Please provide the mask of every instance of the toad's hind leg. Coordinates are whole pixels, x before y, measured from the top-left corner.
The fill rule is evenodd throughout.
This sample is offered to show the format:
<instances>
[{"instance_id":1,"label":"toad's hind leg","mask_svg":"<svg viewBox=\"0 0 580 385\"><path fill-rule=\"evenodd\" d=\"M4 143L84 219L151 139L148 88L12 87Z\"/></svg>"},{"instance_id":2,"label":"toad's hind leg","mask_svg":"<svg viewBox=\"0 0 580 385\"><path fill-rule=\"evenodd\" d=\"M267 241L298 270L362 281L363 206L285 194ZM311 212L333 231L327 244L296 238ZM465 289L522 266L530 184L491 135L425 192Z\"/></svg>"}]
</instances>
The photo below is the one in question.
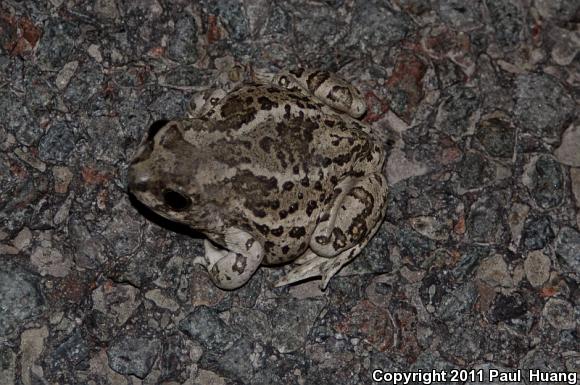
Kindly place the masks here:
<instances>
[{"instance_id":1,"label":"toad's hind leg","mask_svg":"<svg viewBox=\"0 0 580 385\"><path fill-rule=\"evenodd\" d=\"M346 264L355 258L376 232L382 222L386 209L386 197L387 187L385 178L378 172L352 181L346 181L337 186L329 210L321 215L319 222L311 238L310 252L316 256L310 255L304 259L304 263L296 267L278 282L276 286L280 286L317 276L322 276L321 288L325 288L331 277L335 274Z\"/></svg>"},{"instance_id":2,"label":"toad's hind leg","mask_svg":"<svg viewBox=\"0 0 580 385\"><path fill-rule=\"evenodd\" d=\"M263 246L249 234L244 231L233 228L226 230L225 241L227 249L220 249L214 246L207 240L204 241L205 253L204 257L199 257L194 260L194 263L203 265L207 269L210 276L215 285L223 289L235 289L245 284L254 273L261 263L264 256Z\"/></svg>"},{"instance_id":3,"label":"toad's hind leg","mask_svg":"<svg viewBox=\"0 0 580 385\"><path fill-rule=\"evenodd\" d=\"M361 117L366 111L366 104L364 98L361 93L357 88L347 81L335 74L327 71L299 69L284 71L274 76L272 76L270 82L280 87L292 90L299 88L304 93L314 96L322 102L336 110L347 113L355 118Z\"/></svg>"}]
</instances>

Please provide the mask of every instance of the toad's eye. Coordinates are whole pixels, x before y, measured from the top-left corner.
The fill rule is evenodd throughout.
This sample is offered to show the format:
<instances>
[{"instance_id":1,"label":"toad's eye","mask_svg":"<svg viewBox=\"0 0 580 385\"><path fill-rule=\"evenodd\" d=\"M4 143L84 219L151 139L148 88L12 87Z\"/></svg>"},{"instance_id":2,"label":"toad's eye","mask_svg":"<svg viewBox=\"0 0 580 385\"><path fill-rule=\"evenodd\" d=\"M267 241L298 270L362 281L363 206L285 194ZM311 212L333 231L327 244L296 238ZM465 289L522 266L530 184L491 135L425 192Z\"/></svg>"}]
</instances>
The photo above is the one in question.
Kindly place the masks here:
<instances>
[{"instance_id":1,"label":"toad's eye","mask_svg":"<svg viewBox=\"0 0 580 385\"><path fill-rule=\"evenodd\" d=\"M168 120L158 120L154 122L153 122L149 128L148 131L147 140L152 141L157 133L170 121Z\"/></svg>"},{"instance_id":2,"label":"toad's eye","mask_svg":"<svg viewBox=\"0 0 580 385\"><path fill-rule=\"evenodd\" d=\"M169 207L175 211L180 211L185 210L190 207L192 203L190 198L179 192L169 189L165 189L162 193L164 203Z\"/></svg>"},{"instance_id":3,"label":"toad's eye","mask_svg":"<svg viewBox=\"0 0 580 385\"><path fill-rule=\"evenodd\" d=\"M218 103L220 99L216 97L214 97L210 99L210 102L212 106L214 106Z\"/></svg>"}]
</instances>

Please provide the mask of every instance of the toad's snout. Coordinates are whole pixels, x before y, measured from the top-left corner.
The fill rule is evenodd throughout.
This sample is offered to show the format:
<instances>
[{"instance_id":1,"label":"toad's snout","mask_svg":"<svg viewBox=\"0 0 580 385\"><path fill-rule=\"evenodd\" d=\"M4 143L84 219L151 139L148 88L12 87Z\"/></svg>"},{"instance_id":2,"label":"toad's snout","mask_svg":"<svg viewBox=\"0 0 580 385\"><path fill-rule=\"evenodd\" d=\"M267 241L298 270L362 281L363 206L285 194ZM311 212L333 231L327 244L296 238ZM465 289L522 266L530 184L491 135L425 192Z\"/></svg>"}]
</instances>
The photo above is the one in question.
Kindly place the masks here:
<instances>
[{"instance_id":1,"label":"toad's snout","mask_svg":"<svg viewBox=\"0 0 580 385\"><path fill-rule=\"evenodd\" d=\"M151 180L151 173L146 170L138 164L133 164L129 167L128 174L128 187L129 191L133 192L138 191L146 191Z\"/></svg>"}]
</instances>

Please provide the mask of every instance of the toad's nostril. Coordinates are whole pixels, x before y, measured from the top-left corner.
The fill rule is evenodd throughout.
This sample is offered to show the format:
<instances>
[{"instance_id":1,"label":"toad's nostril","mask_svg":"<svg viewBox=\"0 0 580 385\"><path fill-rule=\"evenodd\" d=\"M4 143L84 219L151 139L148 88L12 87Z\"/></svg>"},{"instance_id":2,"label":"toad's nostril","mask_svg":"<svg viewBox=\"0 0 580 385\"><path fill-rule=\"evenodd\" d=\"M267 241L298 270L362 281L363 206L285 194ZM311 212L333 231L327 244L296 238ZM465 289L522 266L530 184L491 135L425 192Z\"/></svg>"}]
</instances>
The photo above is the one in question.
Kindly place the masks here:
<instances>
[{"instance_id":1,"label":"toad's nostril","mask_svg":"<svg viewBox=\"0 0 580 385\"><path fill-rule=\"evenodd\" d=\"M138 191L142 191L146 190L148 183L150 179L150 175L147 173L140 172L134 168L131 168L128 173L128 184L129 190Z\"/></svg>"}]
</instances>

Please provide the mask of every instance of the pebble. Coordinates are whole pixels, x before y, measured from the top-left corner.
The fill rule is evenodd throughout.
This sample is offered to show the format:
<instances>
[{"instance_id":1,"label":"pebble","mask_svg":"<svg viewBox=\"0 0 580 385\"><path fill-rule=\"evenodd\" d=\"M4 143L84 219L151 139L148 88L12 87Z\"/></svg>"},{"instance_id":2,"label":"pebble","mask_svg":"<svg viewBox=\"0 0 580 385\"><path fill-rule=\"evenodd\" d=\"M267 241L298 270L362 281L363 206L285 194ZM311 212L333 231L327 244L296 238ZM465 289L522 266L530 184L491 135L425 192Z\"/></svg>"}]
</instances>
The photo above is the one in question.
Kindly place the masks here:
<instances>
[{"instance_id":1,"label":"pebble","mask_svg":"<svg viewBox=\"0 0 580 385\"><path fill-rule=\"evenodd\" d=\"M572 117L576 108L575 103L563 86L553 77L549 75L533 73L526 73L517 77L515 84L515 92L516 104L514 110L514 115L518 124L524 129L548 142L554 142L559 140L565 122Z\"/></svg>"},{"instance_id":2,"label":"pebble","mask_svg":"<svg viewBox=\"0 0 580 385\"><path fill-rule=\"evenodd\" d=\"M89 55L90 56L98 62L101 63L103 60L102 55L100 51L100 47L99 46L95 44L92 44L88 47L87 52Z\"/></svg>"},{"instance_id":3,"label":"pebble","mask_svg":"<svg viewBox=\"0 0 580 385\"><path fill-rule=\"evenodd\" d=\"M509 271L508 266L502 256L498 254L494 255L494 256L487 258L480 262L478 273L478 278L493 287L502 287L506 288L513 287L513 281Z\"/></svg>"},{"instance_id":4,"label":"pebble","mask_svg":"<svg viewBox=\"0 0 580 385\"><path fill-rule=\"evenodd\" d=\"M179 304L170 298L164 295L160 289L154 289L145 293L145 298L146 298L154 302L157 306L171 311L175 311L179 308Z\"/></svg>"},{"instance_id":5,"label":"pebble","mask_svg":"<svg viewBox=\"0 0 580 385\"><path fill-rule=\"evenodd\" d=\"M0 270L0 337L8 335L21 326L28 320L39 314L42 310L44 302L43 297L37 286L36 281L37 277L27 272L21 271L12 267L2 267ZM9 313L1 309L10 309Z\"/></svg>"},{"instance_id":6,"label":"pebble","mask_svg":"<svg viewBox=\"0 0 580 385\"><path fill-rule=\"evenodd\" d=\"M524 262L524 268L527 279L533 287L538 288L542 286L548 279L550 274L550 270L551 262L549 257L544 254L541 250L529 252Z\"/></svg>"},{"instance_id":7,"label":"pebble","mask_svg":"<svg viewBox=\"0 0 580 385\"><path fill-rule=\"evenodd\" d=\"M115 341L107 350L109 365L113 370L121 374L130 375L134 375L141 379L145 378L151 371L154 363L159 353L160 345L158 340L144 337L138 337L124 336Z\"/></svg>"},{"instance_id":8,"label":"pebble","mask_svg":"<svg viewBox=\"0 0 580 385\"><path fill-rule=\"evenodd\" d=\"M569 302L559 298L550 298L544 307L542 314L545 319L555 328L559 330L569 330L574 329L576 325L574 309Z\"/></svg>"},{"instance_id":9,"label":"pebble","mask_svg":"<svg viewBox=\"0 0 580 385\"><path fill-rule=\"evenodd\" d=\"M515 251L519 245L524 224L530 209L530 207L524 204L518 203L514 203L511 208L508 218L508 225L510 226L511 234L511 239L510 250Z\"/></svg>"},{"instance_id":10,"label":"pebble","mask_svg":"<svg viewBox=\"0 0 580 385\"><path fill-rule=\"evenodd\" d=\"M12 244L19 250L22 250L26 248L31 244L32 234L29 228L25 227L17 234L17 236L12 240Z\"/></svg>"},{"instance_id":11,"label":"pebble","mask_svg":"<svg viewBox=\"0 0 580 385\"><path fill-rule=\"evenodd\" d=\"M56 78L55 83L58 89L62 90L66 88L74 75L79 65L79 61L71 61L66 64L59 72Z\"/></svg>"},{"instance_id":12,"label":"pebble","mask_svg":"<svg viewBox=\"0 0 580 385\"><path fill-rule=\"evenodd\" d=\"M41 275L50 275L56 277L64 277L68 275L72 267L72 263L69 259L64 257L60 251L52 245L51 241L43 241L42 244L33 251L30 258L31 263L36 266Z\"/></svg>"},{"instance_id":13,"label":"pebble","mask_svg":"<svg viewBox=\"0 0 580 385\"><path fill-rule=\"evenodd\" d=\"M554 26L550 32L550 36L554 43L551 53L552 58L557 65L566 66L572 63L580 51L580 31L572 31Z\"/></svg>"},{"instance_id":14,"label":"pebble","mask_svg":"<svg viewBox=\"0 0 580 385\"><path fill-rule=\"evenodd\" d=\"M22 352L21 363L21 378L24 385L33 385L31 374L42 377L43 369L36 361L38 359L44 348L44 340L49 334L46 326L36 329L29 329L24 331L21 336L20 343L20 351ZM36 379L33 384L37 384Z\"/></svg>"},{"instance_id":15,"label":"pebble","mask_svg":"<svg viewBox=\"0 0 580 385\"><path fill-rule=\"evenodd\" d=\"M561 145L555 150L554 155L559 162L572 167L580 167L580 124L573 124L567 128L562 136Z\"/></svg>"},{"instance_id":16,"label":"pebble","mask_svg":"<svg viewBox=\"0 0 580 385\"><path fill-rule=\"evenodd\" d=\"M53 176L55 181L54 186L55 192L62 194L66 193L72 179L73 175L68 167L59 166L55 166L52 170Z\"/></svg>"},{"instance_id":17,"label":"pebble","mask_svg":"<svg viewBox=\"0 0 580 385\"><path fill-rule=\"evenodd\" d=\"M571 269L577 273L580 273L580 232L570 227L564 227L560 229L557 237L555 246L556 254L562 258Z\"/></svg>"},{"instance_id":18,"label":"pebble","mask_svg":"<svg viewBox=\"0 0 580 385\"><path fill-rule=\"evenodd\" d=\"M16 355L9 346L4 345L0 347L0 384L15 384L15 373Z\"/></svg>"}]
</instances>

